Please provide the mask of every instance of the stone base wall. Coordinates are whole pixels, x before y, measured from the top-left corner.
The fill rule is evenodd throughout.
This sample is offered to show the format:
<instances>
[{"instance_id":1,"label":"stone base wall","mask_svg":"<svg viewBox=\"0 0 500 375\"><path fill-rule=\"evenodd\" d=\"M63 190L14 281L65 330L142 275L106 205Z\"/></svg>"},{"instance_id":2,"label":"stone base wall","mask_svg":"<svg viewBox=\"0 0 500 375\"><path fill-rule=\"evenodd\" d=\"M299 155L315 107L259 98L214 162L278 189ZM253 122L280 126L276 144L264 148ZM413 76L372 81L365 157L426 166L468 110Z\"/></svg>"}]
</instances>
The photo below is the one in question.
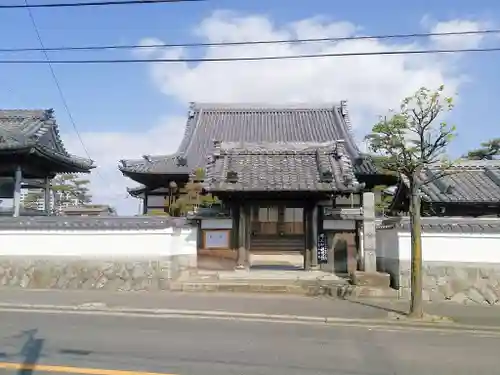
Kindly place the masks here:
<instances>
[{"instance_id":1,"label":"stone base wall","mask_svg":"<svg viewBox=\"0 0 500 375\"><path fill-rule=\"evenodd\" d=\"M473 304L500 305L500 264L455 263L448 263L428 262L423 265L423 296L425 301L442 301L446 300L456 302L462 304ZM410 288L410 261L399 261L399 285L395 285L399 290L399 294L400 298L409 298ZM394 269L394 264L389 268Z\"/></svg>"},{"instance_id":2,"label":"stone base wall","mask_svg":"<svg viewBox=\"0 0 500 375\"><path fill-rule=\"evenodd\" d=\"M171 282L179 279L196 269L196 255L178 255L170 257L152 260L140 259L115 259L111 260L101 259L81 259L65 257L49 257L44 259L13 257L0 257L0 287L24 288L29 289L65 289L76 290L80 289L89 290L99 289L113 291L169 290Z\"/></svg>"}]
</instances>

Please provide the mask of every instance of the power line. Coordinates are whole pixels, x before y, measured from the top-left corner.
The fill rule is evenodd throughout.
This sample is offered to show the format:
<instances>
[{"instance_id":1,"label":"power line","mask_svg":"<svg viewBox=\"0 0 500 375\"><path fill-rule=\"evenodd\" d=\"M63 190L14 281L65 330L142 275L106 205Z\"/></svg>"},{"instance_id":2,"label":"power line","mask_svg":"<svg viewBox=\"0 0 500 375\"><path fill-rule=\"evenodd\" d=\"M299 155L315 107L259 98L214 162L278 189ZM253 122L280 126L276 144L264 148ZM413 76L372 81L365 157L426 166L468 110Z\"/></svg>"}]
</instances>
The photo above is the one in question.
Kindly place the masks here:
<instances>
[{"instance_id":1,"label":"power line","mask_svg":"<svg viewBox=\"0 0 500 375\"><path fill-rule=\"evenodd\" d=\"M185 48L208 47L222 47L229 46L252 45L285 44L324 42L335 42L359 40L393 39L404 38L443 37L449 36L470 35L478 35L495 34L500 33L500 29L490 29L486 30L464 31L436 33L391 34L367 36L337 37L311 38L303 39L288 39L266 40L226 42L188 43L161 43L145 45L132 44L126 45L79 46L35 48L0 48L0 52L30 52L45 51L49 52L64 51L81 51L104 50L131 49L160 48L174 48L181 47Z\"/></svg>"},{"instance_id":2,"label":"power line","mask_svg":"<svg viewBox=\"0 0 500 375\"><path fill-rule=\"evenodd\" d=\"M255 57L244 57L200 58L190 58L170 59L166 58L148 59L92 59L58 60L51 60L50 64L106 64L129 63L186 63L209 62L230 62L245 61L249 62L254 61L277 60L290 60L316 58L367 56L383 56L406 55L439 54L466 53L495 52L500 51L500 47L490 47L492 48L450 49L428 49L418 50L384 51L362 52L331 53L319 54L306 54L265 56ZM47 64L47 60L0 60L0 64Z\"/></svg>"},{"instance_id":3,"label":"power line","mask_svg":"<svg viewBox=\"0 0 500 375\"><path fill-rule=\"evenodd\" d=\"M88 151L78 130L77 126L62 89L60 83L58 79L47 52L43 50L42 52L45 58L45 63L47 63L49 67L52 77L57 89L64 107L66 111L75 132L82 146L85 153L89 159L92 159ZM41 47L44 48L44 43L40 33L35 19L31 9L27 7L27 10L32 24L37 36L37 38ZM97 174L104 180L98 170L96 170ZM28 0L24 0L25 4L28 6L29 4Z\"/></svg>"},{"instance_id":4,"label":"power line","mask_svg":"<svg viewBox=\"0 0 500 375\"><path fill-rule=\"evenodd\" d=\"M200 2L206 0L125 0L121 1L115 0L117 1L98 1L84 2L66 3L68 2L60 3L34 4L27 4L21 5L17 4L5 5L0 5L0 9L20 9L27 8L29 9L34 8L54 8L77 7L86 7L91 6L95 7L100 6L127 5L145 5L156 4L169 3L192 2Z\"/></svg>"}]
</instances>

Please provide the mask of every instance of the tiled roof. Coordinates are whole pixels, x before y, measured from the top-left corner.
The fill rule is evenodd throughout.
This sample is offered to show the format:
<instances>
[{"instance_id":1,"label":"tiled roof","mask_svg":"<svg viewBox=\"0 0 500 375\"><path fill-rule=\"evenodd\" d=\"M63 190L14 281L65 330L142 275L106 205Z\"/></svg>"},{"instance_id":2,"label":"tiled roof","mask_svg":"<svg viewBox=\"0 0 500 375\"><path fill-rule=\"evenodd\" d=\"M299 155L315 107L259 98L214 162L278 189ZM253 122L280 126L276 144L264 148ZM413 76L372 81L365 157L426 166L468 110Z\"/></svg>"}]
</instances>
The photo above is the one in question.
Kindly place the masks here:
<instances>
[{"instance_id":1,"label":"tiled roof","mask_svg":"<svg viewBox=\"0 0 500 375\"><path fill-rule=\"evenodd\" d=\"M500 218L480 218L458 217L428 217L421 219L422 229L425 232L443 232L476 233L500 233ZM411 230L409 218L397 218L385 220L377 226L377 230L392 229L407 231Z\"/></svg>"},{"instance_id":2,"label":"tiled roof","mask_svg":"<svg viewBox=\"0 0 500 375\"><path fill-rule=\"evenodd\" d=\"M182 218L166 218L141 216L133 217L119 217L115 216L99 217L78 217L56 216L22 217L17 218L7 217L0 217L0 229L9 230L44 230L48 229L57 230L131 230L151 229L184 228L189 226L189 220Z\"/></svg>"},{"instance_id":3,"label":"tiled roof","mask_svg":"<svg viewBox=\"0 0 500 375\"><path fill-rule=\"evenodd\" d=\"M12 152L24 150L33 150L40 156L52 158L82 170L86 170L94 168L93 161L75 156L68 153L64 146L59 134L59 130L54 117L52 110L0 110L0 152Z\"/></svg>"},{"instance_id":4,"label":"tiled roof","mask_svg":"<svg viewBox=\"0 0 500 375\"><path fill-rule=\"evenodd\" d=\"M429 202L440 203L500 203L500 160L495 160L473 161L464 160L458 162L452 167L447 170L444 177L438 178L443 172L436 168L431 168L422 173L422 179L432 181L422 186L423 199Z\"/></svg>"},{"instance_id":5,"label":"tiled roof","mask_svg":"<svg viewBox=\"0 0 500 375\"><path fill-rule=\"evenodd\" d=\"M354 161L360 156L360 152L355 142L352 132L345 102L335 105L288 105L284 106L251 104L205 104L195 103L191 106L184 136L176 153L171 155L148 157L138 160L122 160L119 169L126 174L142 173L153 174L190 173L193 169L206 166L207 156L211 154L214 140L219 140L223 142L247 142L251 143L274 142L327 142L339 140L344 140L347 153ZM366 172L373 168L368 160L358 166Z\"/></svg>"},{"instance_id":6,"label":"tiled roof","mask_svg":"<svg viewBox=\"0 0 500 375\"><path fill-rule=\"evenodd\" d=\"M311 142L305 143L294 142L280 143L235 143L215 142L213 158L207 169L207 190L212 191L321 191L325 192L344 191L355 191L360 187L353 172L353 167L342 142L316 143Z\"/></svg>"}]
</instances>

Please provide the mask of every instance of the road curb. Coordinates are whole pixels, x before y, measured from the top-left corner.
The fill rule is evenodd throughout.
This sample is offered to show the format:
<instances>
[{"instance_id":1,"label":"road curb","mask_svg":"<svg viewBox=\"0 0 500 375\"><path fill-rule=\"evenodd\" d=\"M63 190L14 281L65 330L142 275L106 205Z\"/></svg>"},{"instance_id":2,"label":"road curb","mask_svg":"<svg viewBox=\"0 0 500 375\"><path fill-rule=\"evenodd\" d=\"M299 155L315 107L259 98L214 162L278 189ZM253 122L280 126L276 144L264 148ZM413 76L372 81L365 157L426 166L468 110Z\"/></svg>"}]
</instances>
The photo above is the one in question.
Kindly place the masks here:
<instances>
[{"instance_id":1,"label":"road curb","mask_svg":"<svg viewBox=\"0 0 500 375\"><path fill-rule=\"evenodd\" d=\"M246 313L225 311L203 310L168 309L147 309L124 307L109 307L104 304L60 305L18 304L0 303L0 310L4 311L47 312L61 312L107 314L123 314L140 316L202 318L225 319L254 321L310 323L343 326L355 326L397 328L428 329L450 331L491 332L500 334L500 327L494 326L483 326L467 325L444 321L417 321L396 319L392 318L380 319L345 318L326 316L309 316L259 313Z\"/></svg>"}]
</instances>

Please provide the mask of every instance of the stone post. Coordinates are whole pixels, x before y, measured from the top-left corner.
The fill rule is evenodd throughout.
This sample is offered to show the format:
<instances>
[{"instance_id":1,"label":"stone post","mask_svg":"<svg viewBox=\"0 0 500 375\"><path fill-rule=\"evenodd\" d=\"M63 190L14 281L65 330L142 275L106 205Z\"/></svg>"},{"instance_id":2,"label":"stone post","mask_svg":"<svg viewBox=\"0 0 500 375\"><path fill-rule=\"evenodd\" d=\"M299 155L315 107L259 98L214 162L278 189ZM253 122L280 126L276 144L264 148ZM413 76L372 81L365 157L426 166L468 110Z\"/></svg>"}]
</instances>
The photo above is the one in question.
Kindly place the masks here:
<instances>
[{"instance_id":1,"label":"stone post","mask_svg":"<svg viewBox=\"0 0 500 375\"><path fill-rule=\"evenodd\" d=\"M19 217L20 215L21 201L21 194L22 174L22 170L20 166L17 166L15 173L14 195L13 198L13 216L15 217Z\"/></svg>"},{"instance_id":2,"label":"stone post","mask_svg":"<svg viewBox=\"0 0 500 375\"><path fill-rule=\"evenodd\" d=\"M247 251L246 247L247 243L247 228L248 222L245 208L242 204L239 209L239 225L238 232L239 236L238 243L237 262L236 267L238 269L245 269L247 266Z\"/></svg>"},{"instance_id":3,"label":"stone post","mask_svg":"<svg viewBox=\"0 0 500 375\"><path fill-rule=\"evenodd\" d=\"M375 207L375 195L371 192L365 192L363 195L363 265L363 271L367 273L373 273L377 272L376 243Z\"/></svg>"}]
</instances>

